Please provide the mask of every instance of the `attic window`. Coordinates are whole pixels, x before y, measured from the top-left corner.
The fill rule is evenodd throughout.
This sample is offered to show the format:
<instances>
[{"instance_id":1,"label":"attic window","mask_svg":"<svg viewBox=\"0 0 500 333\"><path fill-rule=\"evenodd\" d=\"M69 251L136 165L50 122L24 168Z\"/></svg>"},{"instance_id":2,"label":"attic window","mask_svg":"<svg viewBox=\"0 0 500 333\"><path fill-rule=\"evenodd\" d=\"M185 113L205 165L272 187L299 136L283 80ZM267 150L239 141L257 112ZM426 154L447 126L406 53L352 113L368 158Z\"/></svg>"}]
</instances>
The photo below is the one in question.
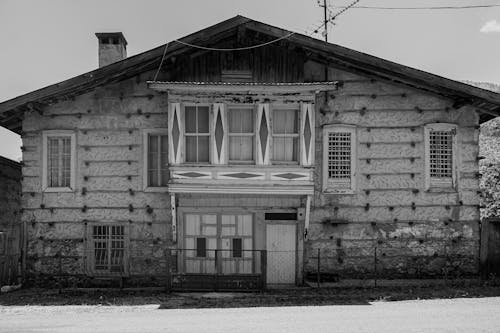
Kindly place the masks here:
<instances>
[{"instance_id":1,"label":"attic window","mask_svg":"<svg viewBox=\"0 0 500 333\"><path fill-rule=\"evenodd\" d=\"M112 40L112 44L117 45L119 44L119 39L117 38L113 38Z\"/></svg>"},{"instance_id":2,"label":"attic window","mask_svg":"<svg viewBox=\"0 0 500 333\"><path fill-rule=\"evenodd\" d=\"M109 44L109 39L107 38L101 38L101 43L104 44Z\"/></svg>"},{"instance_id":3,"label":"attic window","mask_svg":"<svg viewBox=\"0 0 500 333\"><path fill-rule=\"evenodd\" d=\"M245 82L253 82L253 76L252 71L248 70L222 70L221 73L221 81L224 82L240 83Z\"/></svg>"}]
</instances>

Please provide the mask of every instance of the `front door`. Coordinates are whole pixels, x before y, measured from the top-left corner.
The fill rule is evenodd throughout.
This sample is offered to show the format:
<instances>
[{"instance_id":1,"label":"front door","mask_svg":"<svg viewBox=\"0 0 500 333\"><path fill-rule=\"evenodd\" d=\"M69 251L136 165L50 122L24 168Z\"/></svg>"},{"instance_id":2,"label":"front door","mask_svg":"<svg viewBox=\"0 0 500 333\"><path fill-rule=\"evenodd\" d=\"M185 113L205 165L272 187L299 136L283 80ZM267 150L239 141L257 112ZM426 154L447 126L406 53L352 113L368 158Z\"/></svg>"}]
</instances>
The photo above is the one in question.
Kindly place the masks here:
<instances>
[{"instance_id":1,"label":"front door","mask_svg":"<svg viewBox=\"0 0 500 333\"><path fill-rule=\"evenodd\" d=\"M266 224L266 239L267 261L267 284L295 284L296 270L296 224Z\"/></svg>"}]
</instances>

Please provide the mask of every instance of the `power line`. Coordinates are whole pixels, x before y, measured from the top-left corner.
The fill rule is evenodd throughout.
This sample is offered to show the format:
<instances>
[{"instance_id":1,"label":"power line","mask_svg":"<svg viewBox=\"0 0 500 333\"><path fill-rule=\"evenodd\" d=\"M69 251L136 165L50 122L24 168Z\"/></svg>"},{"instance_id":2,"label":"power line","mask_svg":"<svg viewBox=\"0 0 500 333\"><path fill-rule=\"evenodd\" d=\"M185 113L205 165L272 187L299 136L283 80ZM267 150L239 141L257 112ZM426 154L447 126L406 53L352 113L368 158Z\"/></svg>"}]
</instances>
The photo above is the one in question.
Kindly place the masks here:
<instances>
[{"instance_id":1,"label":"power line","mask_svg":"<svg viewBox=\"0 0 500 333\"><path fill-rule=\"evenodd\" d=\"M354 7L346 6L336 6L333 8L341 8L346 9L350 8L363 9L388 10L453 10L468 9L487 8L500 7L500 4L493 4L489 5L475 5L453 6L444 6L422 7L393 7L371 6L358 6Z\"/></svg>"}]
</instances>

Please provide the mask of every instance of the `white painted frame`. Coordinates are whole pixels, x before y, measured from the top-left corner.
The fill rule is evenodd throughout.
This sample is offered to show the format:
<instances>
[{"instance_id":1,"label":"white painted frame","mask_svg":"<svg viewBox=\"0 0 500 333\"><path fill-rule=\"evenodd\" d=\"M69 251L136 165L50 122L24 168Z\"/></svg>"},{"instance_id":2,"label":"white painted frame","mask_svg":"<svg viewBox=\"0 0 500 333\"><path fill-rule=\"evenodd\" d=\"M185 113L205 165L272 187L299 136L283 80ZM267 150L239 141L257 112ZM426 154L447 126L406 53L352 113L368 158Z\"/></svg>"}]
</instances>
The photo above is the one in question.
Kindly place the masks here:
<instances>
[{"instance_id":1,"label":"white painted frame","mask_svg":"<svg viewBox=\"0 0 500 333\"><path fill-rule=\"evenodd\" d=\"M450 123L433 123L424 125L424 145L425 167L425 191L456 190L457 188L458 155L458 146L457 142L458 132L458 125ZM430 177L430 145L429 136L431 131L447 131L452 132L452 173L451 186L446 182L434 180Z\"/></svg>"},{"instance_id":2,"label":"white painted frame","mask_svg":"<svg viewBox=\"0 0 500 333\"><path fill-rule=\"evenodd\" d=\"M212 125L214 117L214 104L208 103L181 103L180 106L180 110L181 118L177 118L180 120L182 129L180 141L180 151L182 155L179 163L186 165L210 165L215 164L213 161L213 152L215 148L214 145L215 144L214 135L212 129ZM208 126L209 131L208 135L209 147L209 153L208 151L209 161L207 162L186 162L186 151L187 147L186 142L186 137L190 135L186 135L185 112L185 107L194 107L208 107L209 111ZM170 126L169 129L170 132Z\"/></svg>"},{"instance_id":3,"label":"white painted frame","mask_svg":"<svg viewBox=\"0 0 500 333\"><path fill-rule=\"evenodd\" d=\"M323 127L323 159L322 168L323 178L322 176L323 184L323 192L330 194L354 194L356 189L357 163L357 129L354 125L336 124L328 125ZM328 137L329 133L351 133L351 184L350 188L335 188L335 186L329 182L328 171Z\"/></svg>"},{"instance_id":4,"label":"white painted frame","mask_svg":"<svg viewBox=\"0 0 500 333\"><path fill-rule=\"evenodd\" d=\"M42 132L42 192L75 192L76 166L76 135L74 131L70 130L48 130ZM48 176L48 169L47 171L48 163L48 138L51 137L69 137L71 141L71 150L70 173L70 187L49 187L47 178Z\"/></svg>"},{"instance_id":5,"label":"white painted frame","mask_svg":"<svg viewBox=\"0 0 500 333\"><path fill-rule=\"evenodd\" d=\"M168 135L167 142L167 146L168 145L167 149L170 149L170 137L168 134L168 129L164 128L157 128L153 129L143 129L143 161L142 165L143 177L143 190L146 192L168 192L168 186L160 186L156 187L152 186L148 186L148 155L149 135ZM167 165L167 170L170 167ZM170 170L169 173L170 176Z\"/></svg>"},{"instance_id":6,"label":"white painted frame","mask_svg":"<svg viewBox=\"0 0 500 333\"><path fill-rule=\"evenodd\" d=\"M291 103L287 104L281 103L271 103L269 108L270 124L270 141L269 145L270 150L269 154L270 164L275 165L291 166L296 165L302 165L302 155L303 137L302 132L303 128L302 123L302 103ZM274 134L274 113L275 109L296 111L297 115L298 133L291 135L289 133L288 137L293 137L297 139L297 159L293 161L279 161L273 159L274 151L274 137L283 137L283 134Z\"/></svg>"}]
</instances>

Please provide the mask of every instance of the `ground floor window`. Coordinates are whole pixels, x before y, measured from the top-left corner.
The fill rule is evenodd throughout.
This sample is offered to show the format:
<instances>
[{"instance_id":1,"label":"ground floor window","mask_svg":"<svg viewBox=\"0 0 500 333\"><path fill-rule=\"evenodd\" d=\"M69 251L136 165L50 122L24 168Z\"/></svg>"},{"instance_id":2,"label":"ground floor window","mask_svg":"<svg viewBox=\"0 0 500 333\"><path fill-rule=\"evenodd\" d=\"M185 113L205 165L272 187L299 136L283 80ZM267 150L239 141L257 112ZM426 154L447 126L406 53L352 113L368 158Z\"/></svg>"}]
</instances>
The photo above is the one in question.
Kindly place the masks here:
<instances>
[{"instance_id":1,"label":"ground floor window","mask_svg":"<svg viewBox=\"0 0 500 333\"><path fill-rule=\"evenodd\" d=\"M183 221L184 225L183 252L183 264L185 273L209 274L219 273L222 274L253 274L256 256L253 250L253 214L223 213L185 213Z\"/></svg>"},{"instance_id":2,"label":"ground floor window","mask_svg":"<svg viewBox=\"0 0 500 333\"><path fill-rule=\"evenodd\" d=\"M91 225L89 229L90 236L89 243L89 265L92 272L96 274L117 274L122 275L127 273L127 265L126 244L127 236L125 226L121 225Z\"/></svg>"}]
</instances>

